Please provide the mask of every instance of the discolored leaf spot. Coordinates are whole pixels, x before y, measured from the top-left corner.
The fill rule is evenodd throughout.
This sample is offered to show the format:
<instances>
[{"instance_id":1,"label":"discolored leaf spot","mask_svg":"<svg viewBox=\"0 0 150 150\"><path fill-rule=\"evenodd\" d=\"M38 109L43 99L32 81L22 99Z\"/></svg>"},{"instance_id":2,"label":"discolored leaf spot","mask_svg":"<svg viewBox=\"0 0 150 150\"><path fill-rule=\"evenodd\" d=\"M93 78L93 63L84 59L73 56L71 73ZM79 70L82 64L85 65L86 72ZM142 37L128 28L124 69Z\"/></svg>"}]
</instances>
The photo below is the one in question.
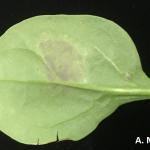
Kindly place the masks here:
<instances>
[{"instance_id":1,"label":"discolored leaf spot","mask_svg":"<svg viewBox=\"0 0 150 150\"><path fill-rule=\"evenodd\" d=\"M80 81L83 79L84 71L85 67L84 69L83 59L76 49L66 41L53 41L49 40L40 43L40 47L42 50L44 56L44 60L47 66L49 73L49 78L50 80L54 79L58 79L66 81ZM53 75L52 73L53 71Z\"/></svg>"}]
</instances>

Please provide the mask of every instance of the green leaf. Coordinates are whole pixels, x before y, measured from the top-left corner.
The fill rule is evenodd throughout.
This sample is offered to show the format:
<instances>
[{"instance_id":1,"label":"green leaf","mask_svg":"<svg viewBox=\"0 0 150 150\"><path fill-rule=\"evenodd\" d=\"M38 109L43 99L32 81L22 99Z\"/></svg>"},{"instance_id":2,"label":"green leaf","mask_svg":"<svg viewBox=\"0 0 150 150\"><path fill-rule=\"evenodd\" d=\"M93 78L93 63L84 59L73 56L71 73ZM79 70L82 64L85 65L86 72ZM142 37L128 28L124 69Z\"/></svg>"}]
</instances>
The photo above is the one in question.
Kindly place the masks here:
<instances>
[{"instance_id":1,"label":"green leaf","mask_svg":"<svg viewBox=\"0 0 150 150\"><path fill-rule=\"evenodd\" d=\"M118 106L132 101L150 98L150 80L142 70L138 54L136 48L128 34L120 27L112 21L99 17L87 15L46 15L44 16L37 16L23 21L15 25L6 31L0 38L0 130L12 138L22 143L29 144L43 144L55 141L59 138L59 140L79 140L83 138L94 130L102 120L112 113Z\"/></svg>"}]
</instances>

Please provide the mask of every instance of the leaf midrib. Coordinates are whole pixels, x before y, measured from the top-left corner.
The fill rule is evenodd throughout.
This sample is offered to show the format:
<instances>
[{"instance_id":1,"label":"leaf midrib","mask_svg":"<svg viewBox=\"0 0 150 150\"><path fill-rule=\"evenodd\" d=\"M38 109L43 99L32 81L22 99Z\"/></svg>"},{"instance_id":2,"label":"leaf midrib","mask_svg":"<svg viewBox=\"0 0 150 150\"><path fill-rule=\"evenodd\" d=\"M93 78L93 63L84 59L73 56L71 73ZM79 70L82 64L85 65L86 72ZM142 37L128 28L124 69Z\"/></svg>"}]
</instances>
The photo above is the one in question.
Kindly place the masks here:
<instances>
[{"instance_id":1,"label":"leaf midrib","mask_svg":"<svg viewBox=\"0 0 150 150\"><path fill-rule=\"evenodd\" d=\"M27 84L33 84L50 85L56 85L68 87L73 88L84 90L88 90L92 91L105 93L111 95L124 95L124 96L126 95L131 96L129 95L133 96L137 95L142 96L149 96L150 98L150 88L144 88L140 87L132 88L127 88L111 87L107 87L95 85L89 84L82 84L70 83L63 81L36 81L30 80L26 81L18 80L0 80L0 84L2 82L8 83Z\"/></svg>"}]
</instances>

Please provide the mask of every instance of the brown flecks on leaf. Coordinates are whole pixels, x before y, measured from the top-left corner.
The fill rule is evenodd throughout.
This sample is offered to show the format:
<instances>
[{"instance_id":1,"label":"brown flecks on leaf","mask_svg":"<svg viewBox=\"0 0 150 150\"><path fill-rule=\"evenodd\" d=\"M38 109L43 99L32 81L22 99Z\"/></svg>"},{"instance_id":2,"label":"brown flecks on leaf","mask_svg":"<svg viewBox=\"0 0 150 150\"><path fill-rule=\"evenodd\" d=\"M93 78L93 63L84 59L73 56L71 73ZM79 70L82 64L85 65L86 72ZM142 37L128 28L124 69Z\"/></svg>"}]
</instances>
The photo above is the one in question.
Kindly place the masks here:
<instances>
[{"instance_id":1,"label":"brown flecks on leaf","mask_svg":"<svg viewBox=\"0 0 150 150\"><path fill-rule=\"evenodd\" d=\"M37 145L39 145L39 137L37 140Z\"/></svg>"},{"instance_id":2,"label":"brown flecks on leaf","mask_svg":"<svg viewBox=\"0 0 150 150\"><path fill-rule=\"evenodd\" d=\"M58 132L57 130L56 141L59 142L59 137Z\"/></svg>"}]
</instances>

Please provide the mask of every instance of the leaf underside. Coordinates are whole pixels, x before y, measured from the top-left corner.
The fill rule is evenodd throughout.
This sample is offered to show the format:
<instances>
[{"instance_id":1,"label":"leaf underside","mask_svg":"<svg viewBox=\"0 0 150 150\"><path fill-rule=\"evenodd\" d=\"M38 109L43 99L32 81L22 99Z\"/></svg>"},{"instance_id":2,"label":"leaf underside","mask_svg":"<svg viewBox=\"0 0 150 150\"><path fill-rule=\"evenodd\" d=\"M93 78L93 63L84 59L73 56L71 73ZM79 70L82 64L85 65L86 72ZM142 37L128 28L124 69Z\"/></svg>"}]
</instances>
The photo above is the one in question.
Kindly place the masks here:
<instances>
[{"instance_id":1,"label":"leaf underside","mask_svg":"<svg viewBox=\"0 0 150 150\"><path fill-rule=\"evenodd\" d=\"M138 100L142 98L148 98L143 94L136 92L149 87L149 80L142 70L139 58L135 46L127 33L120 27L112 21L99 17L87 15L45 15L43 16L37 16L23 21L9 28L0 38L0 130L12 138L22 143L29 144L44 144L58 140L80 140L93 131L101 121L109 115L120 105L134 100Z\"/></svg>"}]
</instances>

